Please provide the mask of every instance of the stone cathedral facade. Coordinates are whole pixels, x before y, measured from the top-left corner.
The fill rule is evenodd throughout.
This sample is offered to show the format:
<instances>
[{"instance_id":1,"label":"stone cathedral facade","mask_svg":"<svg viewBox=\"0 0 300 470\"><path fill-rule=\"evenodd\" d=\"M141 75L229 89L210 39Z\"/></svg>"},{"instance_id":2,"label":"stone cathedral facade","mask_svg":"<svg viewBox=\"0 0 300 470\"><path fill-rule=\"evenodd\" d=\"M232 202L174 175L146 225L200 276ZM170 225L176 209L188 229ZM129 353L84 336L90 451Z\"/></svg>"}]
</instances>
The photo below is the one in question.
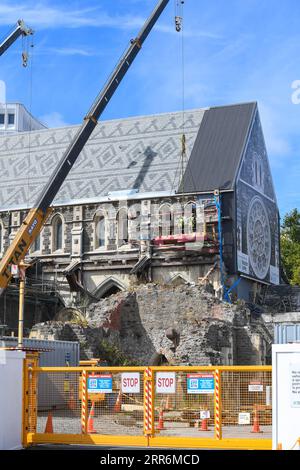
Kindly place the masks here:
<instances>
[{"instance_id":1,"label":"stone cathedral facade","mask_svg":"<svg viewBox=\"0 0 300 470\"><path fill-rule=\"evenodd\" d=\"M193 110L183 113L173 113L100 122L54 201L53 211L39 236L31 248L30 257L38 261L30 274L31 279L54 284L63 304L82 306L120 290L128 290L133 284L152 282L158 284L210 282L218 295L235 284L232 294L239 298L249 299L261 286L280 283L279 248L279 221L277 204L257 104L245 103L234 105ZM0 136L0 169L2 177L0 192L0 249L2 256L30 207L34 206L35 201L78 128L74 127L49 129Z\"/></svg>"}]
</instances>

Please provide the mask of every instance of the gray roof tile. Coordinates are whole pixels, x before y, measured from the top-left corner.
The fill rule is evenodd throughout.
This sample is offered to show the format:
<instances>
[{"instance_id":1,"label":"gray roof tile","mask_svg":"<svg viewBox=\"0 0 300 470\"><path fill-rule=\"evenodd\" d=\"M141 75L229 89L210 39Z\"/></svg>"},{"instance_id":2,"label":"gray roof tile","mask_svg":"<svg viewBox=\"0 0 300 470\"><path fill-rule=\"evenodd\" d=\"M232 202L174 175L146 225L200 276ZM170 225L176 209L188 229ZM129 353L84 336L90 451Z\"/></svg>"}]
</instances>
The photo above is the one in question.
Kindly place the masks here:
<instances>
[{"instance_id":1,"label":"gray roof tile","mask_svg":"<svg viewBox=\"0 0 300 470\"><path fill-rule=\"evenodd\" d=\"M182 192L209 191L216 189L233 189L236 175L241 159L257 104L255 102L210 108L205 114L186 169L181 186Z\"/></svg>"},{"instance_id":2,"label":"gray roof tile","mask_svg":"<svg viewBox=\"0 0 300 470\"><path fill-rule=\"evenodd\" d=\"M99 200L111 191L131 189L138 189L139 193L176 190L179 184L179 176L178 171L180 158L182 127L182 113L170 113L158 115L100 122L78 158L78 159L54 201L54 205L89 199ZM0 197L0 211L28 207L32 207L54 169L77 130L78 126L43 130L0 137L0 174L1 178ZM188 154L192 150L205 110L200 109L185 112L184 131L187 137Z\"/></svg>"}]
</instances>

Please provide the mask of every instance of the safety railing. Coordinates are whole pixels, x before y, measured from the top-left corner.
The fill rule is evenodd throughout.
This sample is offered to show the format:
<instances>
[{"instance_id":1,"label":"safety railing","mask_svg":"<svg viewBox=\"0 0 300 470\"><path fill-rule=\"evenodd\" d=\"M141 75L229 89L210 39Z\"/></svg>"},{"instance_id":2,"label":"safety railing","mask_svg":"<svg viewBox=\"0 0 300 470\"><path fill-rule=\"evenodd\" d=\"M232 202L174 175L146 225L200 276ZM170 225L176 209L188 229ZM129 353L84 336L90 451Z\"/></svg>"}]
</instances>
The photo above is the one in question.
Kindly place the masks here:
<instances>
[{"instance_id":1,"label":"safety railing","mask_svg":"<svg viewBox=\"0 0 300 470\"><path fill-rule=\"evenodd\" d=\"M157 447L257 449L271 449L272 411L271 367L267 366L255 367L214 367L210 366L188 367L87 367L64 367L58 368L40 367L26 361L24 373L24 420L23 435L24 445L39 443L60 443L144 446Z\"/></svg>"}]
</instances>

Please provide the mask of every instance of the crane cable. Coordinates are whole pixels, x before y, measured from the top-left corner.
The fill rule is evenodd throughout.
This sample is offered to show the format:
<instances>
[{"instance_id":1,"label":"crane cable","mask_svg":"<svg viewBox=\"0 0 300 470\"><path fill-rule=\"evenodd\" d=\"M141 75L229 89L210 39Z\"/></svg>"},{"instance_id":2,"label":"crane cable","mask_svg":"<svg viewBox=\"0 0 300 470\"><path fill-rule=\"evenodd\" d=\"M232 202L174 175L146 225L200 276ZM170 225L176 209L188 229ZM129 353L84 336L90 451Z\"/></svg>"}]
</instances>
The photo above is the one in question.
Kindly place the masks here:
<instances>
[{"instance_id":1,"label":"crane cable","mask_svg":"<svg viewBox=\"0 0 300 470\"><path fill-rule=\"evenodd\" d=\"M187 150L186 145L185 122L185 47L184 24L184 0L174 0L175 28L176 32L181 33L180 44L181 68L181 86L182 90L181 92L182 96L181 100L182 100L181 106L182 110L182 129L181 140L180 144L181 148L179 166L176 170L174 179L172 187L172 192L175 185L178 177L178 183L176 189L178 191L183 189L185 172L186 168L188 169L193 186L196 188L195 182L192 174L187 164ZM179 177L177 176L179 171Z\"/></svg>"},{"instance_id":2,"label":"crane cable","mask_svg":"<svg viewBox=\"0 0 300 470\"><path fill-rule=\"evenodd\" d=\"M29 96L29 105L28 109L29 113L29 119L28 140L28 154L27 177L27 209L29 209L31 205L30 202L30 184L31 162L31 142L32 122L33 120L32 115L33 79L33 51L34 45L32 40L29 45L29 36L22 39L26 41L26 47L23 49L22 58L26 57L26 64L22 66L27 67L27 62L30 57L29 76L28 94ZM30 55L29 52L29 48L31 48Z\"/></svg>"},{"instance_id":3,"label":"crane cable","mask_svg":"<svg viewBox=\"0 0 300 470\"><path fill-rule=\"evenodd\" d=\"M184 160L186 155L185 138L184 130L185 108L185 76L184 45L183 22L183 10L184 0L174 0L174 9L175 29L177 33L181 33L180 44L180 56L179 60L181 61L181 80L182 96L181 100L182 116L182 132L180 146L181 146L180 157L175 173L171 191L173 191L174 187L178 190L183 178L184 172Z\"/></svg>"}]
</instances>

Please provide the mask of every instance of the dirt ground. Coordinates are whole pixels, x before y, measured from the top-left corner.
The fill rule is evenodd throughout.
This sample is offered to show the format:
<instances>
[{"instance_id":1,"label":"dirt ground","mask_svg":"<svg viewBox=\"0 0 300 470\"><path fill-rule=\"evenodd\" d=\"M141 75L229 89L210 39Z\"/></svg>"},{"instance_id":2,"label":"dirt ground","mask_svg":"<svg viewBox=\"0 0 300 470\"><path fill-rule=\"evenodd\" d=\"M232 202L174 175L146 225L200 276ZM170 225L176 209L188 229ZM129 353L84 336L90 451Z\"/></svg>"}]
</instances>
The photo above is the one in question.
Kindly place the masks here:
<instances>
[{"instance_id":1,"label":"dirt ground","mask_svg":"<svg viewBox=\"0 0 300 470\"><path fill-rule=\"evenodd\" d=\"M124 413L114 413L112 414L106 414L96 415L93 419L93 428L95 433L105 435L114 435L143 436L143 420ZM210 425L207 431L203 431L198 427L191 427L188 422L165 421L163 430L156 430L156 433L161 436L170 436L198 438L210 438L214 439L214 427ZM81 422L79 414L64 410L58 411L51 412L54 433L63 434L81 434ZM223 438L260 439L272 439L272 426L260 426L260 433L252 433L252 426L246 425L228 425L222 427ZM44 434L48 416L47 412L38 412L37 431ZM158 425L156 421L155 425L156 429Z\"/></svg>"}]
</instances>

